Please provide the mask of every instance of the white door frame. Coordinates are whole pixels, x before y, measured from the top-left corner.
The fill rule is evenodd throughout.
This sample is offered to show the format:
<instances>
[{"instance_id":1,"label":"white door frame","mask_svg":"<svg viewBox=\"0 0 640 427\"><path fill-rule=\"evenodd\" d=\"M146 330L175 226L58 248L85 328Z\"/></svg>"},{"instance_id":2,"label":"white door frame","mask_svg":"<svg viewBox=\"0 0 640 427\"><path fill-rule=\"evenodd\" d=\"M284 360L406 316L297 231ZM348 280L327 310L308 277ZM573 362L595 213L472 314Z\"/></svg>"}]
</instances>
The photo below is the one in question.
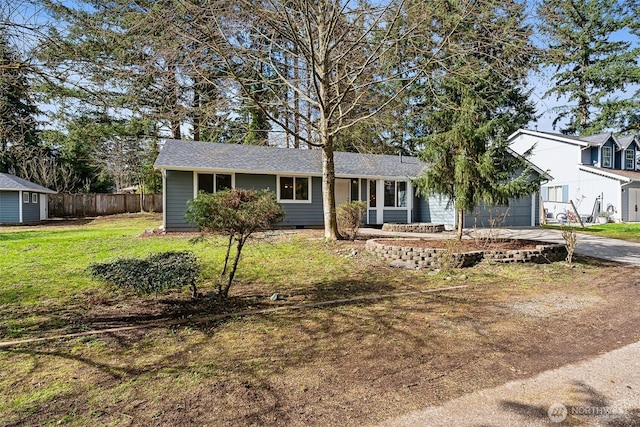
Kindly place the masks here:
<instances>
[{"instance_id":1,"label":"white door frame","mask_svg":"<svg viewBox=\"0 0 640 427\"><path fill-rule=\"evenodd\" d=\"M40 211L40 220L43 221L48 219L48 195L43 193L41 193L40 195L39 193Z\"/></svg>"}]
</instances>

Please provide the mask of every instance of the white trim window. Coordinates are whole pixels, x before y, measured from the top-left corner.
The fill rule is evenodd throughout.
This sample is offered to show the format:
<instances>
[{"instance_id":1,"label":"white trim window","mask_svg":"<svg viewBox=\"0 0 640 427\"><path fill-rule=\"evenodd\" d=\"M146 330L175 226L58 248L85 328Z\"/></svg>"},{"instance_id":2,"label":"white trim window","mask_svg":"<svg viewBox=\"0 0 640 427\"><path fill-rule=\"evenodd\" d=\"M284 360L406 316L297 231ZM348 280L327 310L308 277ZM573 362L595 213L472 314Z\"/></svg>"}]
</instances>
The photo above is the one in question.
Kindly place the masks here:
<instances>
[{"instance_id":1,"label":"white trim window","mask_svg":"<svg viewBox=\"0 0 640 427\"><path fill-rule=\"evenodd\" d=\"M28 192L23 192L23 203L26 204L30 203L30 193Z\"/></svg>"},{"instance_id":2,"label":"white trim window","mask_svg":"<svg viewBox=\"0 0 640 427\"><path fill-rule=\"evenodd\" d=\"M311 177L278 176L278 201L286 203L311 203Z\"/></svg>"},{"instance_id":3,"label":"white trim window","mask_svg":"<svg viewBox=\"0 0 640 427\"><path fill-rule=\"evenodd\" d=\"M384 180L384 207L401 208L406 208L407 206L408 183L405 181L394 181Z\"/></svg>"},{"instance_id":4,"label":"white trim window","mask_svg":"<svg viewBox=\"0 0 640 427\"><path fill-rule=\"evenodd\" d=\"M628 170L635 170L635 154L633 149L626 149L625 152L625 169Z\"/></svg>"},{"instance_id":5,"label":"white trim window","mask_svg":"<svg viewBox=\"0 0 640 427\"><path fill-rule=\"evenodd\" d=\"M229 189L233 188L233 179L231 174L225 174L217 173L213 174L205 173L197 173L197 192L202 191L206 193L212 193Z\"/></svg>"},{"instance_id":6,"label":"white trim window","mask_svg":"<svg viewBox=\"0 0 640 427\"><path fill-rule=\"evenodd\" d=\"M38 203L38 193L31 193L31 203L36 204Z\"/></svg>"},{"instance_id":7,"label":"white trim window","mask_svg":"<svg viewBox=\"0 0 640 427\"><path fill-rule=\"evenodd\" d=\"M611 168L613 163L612 158L613 151L611 147L605 146L603 147L602 148L602 167L605 168Z\"/></svg>"},{"instance_id":8,"label":"white trim window","mask_svg":"<svg viewBox=\"0 0 640 427\"><path fill-rule=\"evenodd\" d=\"M551 202L564 202L563 198L563 186L549 186L548 188L547 186L548 195L547 199Z\"/></svg>"}]
</instances>

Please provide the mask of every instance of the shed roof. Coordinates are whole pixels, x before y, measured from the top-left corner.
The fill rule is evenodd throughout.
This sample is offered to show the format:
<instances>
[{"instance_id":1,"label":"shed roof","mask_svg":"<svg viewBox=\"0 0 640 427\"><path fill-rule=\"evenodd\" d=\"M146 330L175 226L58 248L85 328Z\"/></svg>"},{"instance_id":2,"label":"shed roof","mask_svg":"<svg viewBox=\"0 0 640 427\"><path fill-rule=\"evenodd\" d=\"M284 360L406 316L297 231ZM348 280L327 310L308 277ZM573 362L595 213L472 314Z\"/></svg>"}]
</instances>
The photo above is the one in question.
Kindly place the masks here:
<instances>
[{"instance_id":1,"label":"shed roof","mask_svg":"<svg viewBox=\"0 0 640 427\"><path fill-rule=\"evenodd\" d=\"M322 154L320 150L293 149L259 146L175 140L166 140L162 149L155 163L155 167L161 169L240 172L253 173L283 173L322 176ZM335 152L334 157L336 176L341 177L375 177L380 178L405 177L414 178L422 175L427 165L415 157Z\"/></svg>"},{"instance_id":2,"label":"shed roof","mask_svg":"<svg viewBox=\"0 0 640 427\"><path fill-rule=\"evenodd\" d=\"M47 188L34 183L19 177L6 173L0 173L0 191L28 191L41 193L56 194L56 192Z\"/></svg>"}]
</instances>

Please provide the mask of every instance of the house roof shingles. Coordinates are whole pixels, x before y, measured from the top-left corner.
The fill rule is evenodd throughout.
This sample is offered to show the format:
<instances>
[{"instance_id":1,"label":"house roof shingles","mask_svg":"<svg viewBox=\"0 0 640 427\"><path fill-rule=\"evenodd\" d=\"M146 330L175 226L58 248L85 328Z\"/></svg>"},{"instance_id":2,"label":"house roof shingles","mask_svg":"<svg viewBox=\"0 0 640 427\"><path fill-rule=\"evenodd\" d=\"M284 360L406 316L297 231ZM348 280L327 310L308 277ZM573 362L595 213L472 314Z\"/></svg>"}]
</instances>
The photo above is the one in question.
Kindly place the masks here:
<instances>
[{"instance_id":1,"label":"house roof shingles","mask_svg":"<svg viewBox=\"0 0 640 427\"><path fill-rule=\"evenodd\" d=\"M155 163L155 167L159 169L228 171L252 173L279 173L302 174L320 176L322 172L322 155L320 150L293 149L258 146L175 140L166 140L162 149ZM422 175L426 165L415 157L335 152L334 157L336 176L341 177L405 177L414 178Z\"/></svg>"},{"instance_id":2,"label":"house roof shingles","mask_svg":"<svg viewBox=\"0 0 640 427\"><path fill-rule=\"evenodd\" d=\"M52 194L56 194L56 192L47 188L13 175L6 173L0 173L0 191L28 191L42 193Z\"/></svg>"}]
</instances>

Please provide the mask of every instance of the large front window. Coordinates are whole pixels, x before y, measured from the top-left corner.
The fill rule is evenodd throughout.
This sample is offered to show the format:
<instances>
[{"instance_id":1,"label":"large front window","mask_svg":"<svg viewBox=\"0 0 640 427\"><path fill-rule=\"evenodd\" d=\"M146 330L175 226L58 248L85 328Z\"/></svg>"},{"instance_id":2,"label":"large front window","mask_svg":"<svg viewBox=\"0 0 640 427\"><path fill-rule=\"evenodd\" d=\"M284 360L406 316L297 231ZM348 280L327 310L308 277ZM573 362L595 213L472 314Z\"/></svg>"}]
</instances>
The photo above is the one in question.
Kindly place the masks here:
<instances>
[{"instance_id":1,"label":"large front window","mask_svg":"<svg viewBox=\"0 0 640 427\"><path fill-rule=\"evenodd\" d=\"M407 181L384 181L384 207L407 207Z\"/></svg>"},{"instance_id":2,"label":"large front window","mask_svg":"<svg viewBox=\"0 0 640 427\"><path fill-rule=\"evenodd\" d=\"M232 176L229 174L198 174L198 191L202 191L208 193L212 193L232 188Z\"/></svg>"},{"instance_id":3,"label":"large front window","mask_svg":"<svg viewBox=\"0 0 640 427\"><path fill-rule=\"evenodd\" d=\"M310 178L306 177L280 177L279 182L279 199L282 201L310 201L310 193L309 188Z\"/></svg>"},{"instance_id":4,"label":"large front window","mask_svg":"<svg viewBox=\"0 0 640 427\"><path fill-rule=\"evenodd\" d=\"M610 147L603 147L602 150L602 167L609 168L613 167L612 166L612 148Z\"/></svg>"},{"instance_id":5,"label":"large front window","mask_svg":"<svg viewBox=\"0 0 640 427\"><path fill-rule=\"evenodd\" d=\"M630 170L634 170L635 168L635 154L633 149L629 149L625 150L625 169Z\"/></svg>"}]
</instances>

